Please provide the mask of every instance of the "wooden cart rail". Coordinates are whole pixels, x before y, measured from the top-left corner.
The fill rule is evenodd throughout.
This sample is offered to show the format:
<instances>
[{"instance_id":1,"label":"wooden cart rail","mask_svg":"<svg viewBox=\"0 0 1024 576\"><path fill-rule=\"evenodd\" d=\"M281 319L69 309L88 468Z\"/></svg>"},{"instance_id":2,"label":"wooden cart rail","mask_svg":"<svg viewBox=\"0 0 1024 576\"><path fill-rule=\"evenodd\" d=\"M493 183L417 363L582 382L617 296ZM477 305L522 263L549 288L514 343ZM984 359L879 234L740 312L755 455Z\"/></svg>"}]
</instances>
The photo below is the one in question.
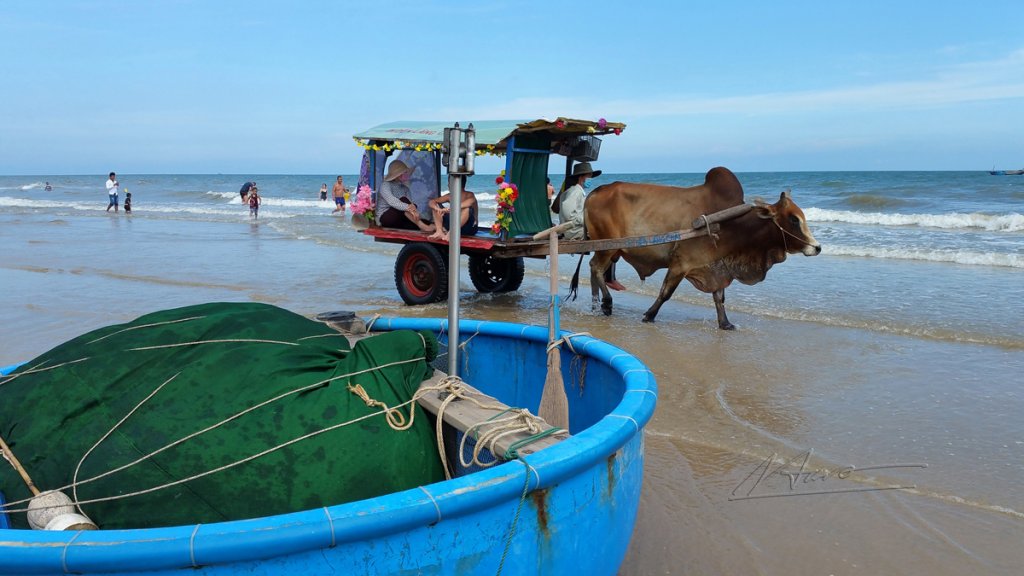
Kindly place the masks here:
<instances>
[{"instance_id":1,"label":"wooden cart rail","mask_svg":"<svg viewBox=\"0 0 1024 576\"><path fill-rule=\"evenodd\" d=\"M572 254L657 245L705 236L718 232L720 222L741 216L753 208L752 204L742 204L693 220L691 228L653 235L594 240L558 241L558 254ZM559 233L570 226L562 224L538 233L531 239L514 239L510 241L501 241L491 236L461 236L461 247L463 252L489 253L498 258L533 257L543 257L549 254L550 248L547 238L550 233ZM428 234L420 231L373 227L363 231L377 241L402 243L417 242L427 242L447 246L447 242L429 239Z\"/></svg>"}]
</instances>

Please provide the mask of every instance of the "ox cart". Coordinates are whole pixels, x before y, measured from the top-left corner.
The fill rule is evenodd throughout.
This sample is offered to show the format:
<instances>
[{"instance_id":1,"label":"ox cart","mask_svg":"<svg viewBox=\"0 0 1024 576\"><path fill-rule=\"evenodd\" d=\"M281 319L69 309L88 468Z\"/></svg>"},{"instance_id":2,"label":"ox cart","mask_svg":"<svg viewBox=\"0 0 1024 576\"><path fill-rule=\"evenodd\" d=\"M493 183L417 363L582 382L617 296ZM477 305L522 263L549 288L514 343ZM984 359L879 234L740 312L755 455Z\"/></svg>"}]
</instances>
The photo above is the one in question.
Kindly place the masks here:
<instances>
[{"instance_id":1,"label":"ox cart","mask_svg":"<svg viewBox=\"0 0 1024 576\"><path fill-rule=\"evenodd\" d=\"M717 222L736 217L749 210L751 206L744 204L695 220L690 228L657 235L598 240L550 241L548 237L561 231L562 226L552 226L546 183L550 156L564 156L566 177L570 174L574 161L597 161L602 135L620 134L626 127L620 123L560 118L553 120L478 121L470 124L475 132L475 140L467 154L505 156L505 179L516 184L519 192L508 233L495 234L489 229L478 229L478 234L458 237L459 253L468 255L470 278L475 288L482 293L510 292L519 289L524 277L524 258L544 258L553 252L570 254L662 244L713 234L717 231ZM446 163L445 129L453 123L429 122L397 122L377 126L353 136L363 150L359 187L379 191L388 158L393 155L414 168L411 189L416 206L426 206L426 200L441 193L441 168ZM427 233L415 230L380 227L371 219L363 232L377 241L404 245L396 258L394 273L396 287L404 302L413 305L444 301L450 292L448 242L429 238Z\"/></svg>"}]
</instances>

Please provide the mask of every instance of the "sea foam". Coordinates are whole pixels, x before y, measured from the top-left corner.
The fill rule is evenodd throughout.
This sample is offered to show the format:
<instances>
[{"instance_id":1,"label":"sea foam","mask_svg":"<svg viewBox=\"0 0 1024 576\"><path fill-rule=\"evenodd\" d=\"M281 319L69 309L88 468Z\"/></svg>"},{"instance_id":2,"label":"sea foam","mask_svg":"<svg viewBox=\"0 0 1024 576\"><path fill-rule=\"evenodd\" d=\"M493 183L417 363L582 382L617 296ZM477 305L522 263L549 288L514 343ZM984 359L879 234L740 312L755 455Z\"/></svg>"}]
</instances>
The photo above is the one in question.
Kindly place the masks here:
<instances>
[{"instance_id":1,"label":"sea foam","mask_svg":"<svg viewBox=\"0 0 1024 576\"><path fill-rule=\"evenodd\" d=\"M975 228L995 232L1024 232L1024 215L1016 213L994 215L978 213L918 214L887 214L872 212L841 211L813 208L803 210L809 222L836 222L869 225L892 226L912 226L949 229L962 229Z\"/></svg>"},{"instance_id":2,"label":"sea foam","mask_svg":"<svg viewBox=\"0 0 1024 576\"><path fill-rule=\"evenodd\" d=\"M996 266L1016 268L1024 268L1024 254L994 253L989 252L983 253L963 250L923 249L913 249L893 247L872 247L848 246L829 244L822 252L832 255L893 259L915 260L981 266Z\"/></svg>"}]
</instances>

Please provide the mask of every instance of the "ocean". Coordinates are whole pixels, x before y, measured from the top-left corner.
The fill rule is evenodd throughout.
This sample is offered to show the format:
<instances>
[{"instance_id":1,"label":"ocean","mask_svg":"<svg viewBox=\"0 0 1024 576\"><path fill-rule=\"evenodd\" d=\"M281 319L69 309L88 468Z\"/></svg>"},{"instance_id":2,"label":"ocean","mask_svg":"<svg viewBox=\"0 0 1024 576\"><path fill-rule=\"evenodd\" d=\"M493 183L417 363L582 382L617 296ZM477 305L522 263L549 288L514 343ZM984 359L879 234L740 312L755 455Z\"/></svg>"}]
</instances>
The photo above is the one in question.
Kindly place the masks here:
<instances>
[{"instance_id":1,"label":"ocean","mask_svg":"<svg viewBox=\"0 0 1024 576\"><path fill-rule=\"evenodd\" d=\"M642 282L626 264L617 267L627 292L615 293L615 313L608 318L592 310L587 287L562 309L562 329L591 333L634 353L654 371L660 388L658 410L646 433L647 459L641 509L623 574L1018 574L1024 558L1024 390L1024 176L996 176L977 172L811 172L737 173L748 199L774 201L788 188L823 248L819 257L790 256L756 286L732 285L725 293L735 332L718 331L711 297L683 283L652 325L639 322L661 284L662 273ZM210 301L262 301L310 315L329 310L352 310L362 315L447 316L445 304L405 307L394 286L395 244L373 243L317 193L337 175L119 175L122 191L132 192L133 213L106 213L105 174L74 176L0 176L0 365L25 361L80 333L165 308ZM460 297L464 317L546 324L547 262L527 259L527 277L519 292L494 295L476 294L463 267ZM687 186L701 183L704 174L605 174L592 185L621 180ZM494 175L477 175L466 186L479 194L482 222L494 216ZM238 189L245 180L256 180L265 201L255 222L240 201ZM577 259L564 254L558 264L564 289ZM345 173L349 188L358 179Z\"/></svg>"}]
</instances>

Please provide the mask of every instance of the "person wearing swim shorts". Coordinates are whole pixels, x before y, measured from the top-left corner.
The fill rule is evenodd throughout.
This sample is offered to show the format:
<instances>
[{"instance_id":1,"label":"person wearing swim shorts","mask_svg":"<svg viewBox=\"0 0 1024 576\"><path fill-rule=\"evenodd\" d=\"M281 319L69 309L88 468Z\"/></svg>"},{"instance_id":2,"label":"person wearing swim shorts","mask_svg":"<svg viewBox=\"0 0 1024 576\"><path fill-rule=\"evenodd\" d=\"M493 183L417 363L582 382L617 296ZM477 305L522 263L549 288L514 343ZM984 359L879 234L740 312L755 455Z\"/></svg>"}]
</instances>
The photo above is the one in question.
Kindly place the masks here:
<instances>
[{"instance_id":1,"label":"person wearing swim shorts","mask_svg":"<svg viewBox=\"0 0 1024 576\"><path fill-rule=\"evenodd\" d=\"M427 238L445 241L449 241L450 217L451 193L428 200L428 207L433 211L435 223L441 222L441 226ZM462 236L471 236L476 234L478 227L478 203L474 192L463 190L460 205L460 213L459 220L460 232ZM446 203L450 206L441 206ZM465 179L463 179L463 187L465 184Z\"/></svg>"}]
</instances>

